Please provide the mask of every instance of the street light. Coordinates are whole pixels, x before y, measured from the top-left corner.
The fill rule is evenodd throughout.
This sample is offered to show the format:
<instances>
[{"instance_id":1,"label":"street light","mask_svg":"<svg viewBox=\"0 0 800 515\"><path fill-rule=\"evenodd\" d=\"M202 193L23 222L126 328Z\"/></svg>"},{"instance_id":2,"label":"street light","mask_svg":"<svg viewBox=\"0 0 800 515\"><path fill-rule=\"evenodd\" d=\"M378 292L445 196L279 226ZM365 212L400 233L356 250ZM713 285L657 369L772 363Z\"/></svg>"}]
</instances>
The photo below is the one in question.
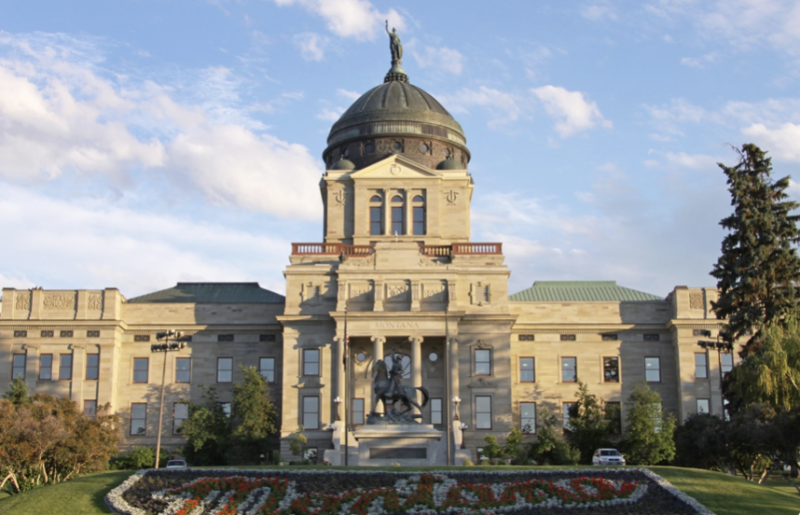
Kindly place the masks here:
<instances>
[{"instance_id":1,"label":"street light","mask_svg":"<svg viewBox=\"0 0 800 515\"><path fill-rule=\"evenodd\" d=\"M458 409L458 406L461 401L460 397L456 396L452 399L454 406L455 415L454 413L454 420L460 420Z\"/></svg>"},{"instance_id":2,"label":"street light","mask_svg":"<svg viewBox=\"0 0 800 515\"><path fill-rule=\"evenodd\" d=\"M341 397L337 396L333 401L336 405L336 420L339 421L341 420L340 412L339 409L340 405L343 401Z\"/></svg>"},{"instance_id":3,"label":"street light","mask_svg":"<svg viewBox=\"0 0 800 515\"><path fill-rule=\"evenodd\" d=\"M465 431L468 427L465 423L461 423L457 428L461 430L462 436L461 448L464 449L466 448L465 441L465 437L464 433Z\"/></svg>"},{"instance_id":4,"label":"street light","mask_svg":"<svg viewBox=\"0 0 800 515\"><path fill-rule=\"evenodd\" d=\"M167 352L182 350L185 346L185 342L176 341L182 337L183 333L179 331L171 330L159 332L156 335L157 340L164 340L164 344L155 344L151 345L151 353L164 352L165 354L162 373L162 379L157 436L156 452L154 468L158 470L160 455L160 448L163 419L163 409L165 390L165 383L167 356ZM172 337L172 343L169 342Z\"/></svg>"}]
</instances>

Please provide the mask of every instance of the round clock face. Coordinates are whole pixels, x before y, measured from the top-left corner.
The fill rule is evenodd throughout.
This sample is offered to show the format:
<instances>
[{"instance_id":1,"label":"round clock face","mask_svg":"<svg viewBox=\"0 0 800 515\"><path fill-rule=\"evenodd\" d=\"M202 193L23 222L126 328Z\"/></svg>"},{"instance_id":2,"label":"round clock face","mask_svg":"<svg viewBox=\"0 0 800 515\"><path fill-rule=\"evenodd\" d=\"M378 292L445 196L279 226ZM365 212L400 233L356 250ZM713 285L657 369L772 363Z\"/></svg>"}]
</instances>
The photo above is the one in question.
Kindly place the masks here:
<instances>
[{"instance_id":1,"label":"round clock face","mask_svg":"<svg viewBox=\"0 0 800 515\"><path fill-rule=\"evenodd\" d=\"M437 361L439 357L437 353L435 352L431 352L428 357L430 362L435 362Z\"/></svg>"}]
</instances>

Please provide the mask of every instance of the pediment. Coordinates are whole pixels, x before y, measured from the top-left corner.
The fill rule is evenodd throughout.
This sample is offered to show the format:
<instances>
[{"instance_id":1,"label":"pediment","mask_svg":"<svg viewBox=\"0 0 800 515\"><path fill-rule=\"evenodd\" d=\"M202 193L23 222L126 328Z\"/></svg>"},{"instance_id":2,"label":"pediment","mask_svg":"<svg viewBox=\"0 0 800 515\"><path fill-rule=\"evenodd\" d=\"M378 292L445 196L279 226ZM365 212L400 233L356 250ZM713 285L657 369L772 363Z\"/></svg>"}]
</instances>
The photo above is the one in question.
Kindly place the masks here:
<instances>
[{"instance_id":1,"label":"pediment","mask_svg":"<svg viewBox=\"0 0 800 515\"><path fill-rule=\"evenodd\" d=\"M367 178L386 179L435 178L441 178L443 174L398 155L392 155L382 160L352 174L350 177L354 179Z\"/></svg>"}]
</instances>

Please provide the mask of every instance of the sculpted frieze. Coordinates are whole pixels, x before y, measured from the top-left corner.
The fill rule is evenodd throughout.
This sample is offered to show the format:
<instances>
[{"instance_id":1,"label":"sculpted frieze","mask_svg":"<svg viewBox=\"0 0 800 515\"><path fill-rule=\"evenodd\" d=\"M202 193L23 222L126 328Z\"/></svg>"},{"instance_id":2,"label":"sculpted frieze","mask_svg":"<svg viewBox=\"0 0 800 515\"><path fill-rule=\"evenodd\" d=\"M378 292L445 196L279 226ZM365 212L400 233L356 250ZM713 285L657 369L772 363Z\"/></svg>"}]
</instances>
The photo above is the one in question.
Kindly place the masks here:
<instances>
[{"instance_id":1,"label":"sculpted frieze","mask_svg":"<svg viewBox=\"0 0 800 515\"><path fill-rule=\"evenodd\" d=\"M74 293L52 293L48 294L45 294L43 302L44 307L50 309L74 309L75 297Z\"/></svg>"}]
</instances>

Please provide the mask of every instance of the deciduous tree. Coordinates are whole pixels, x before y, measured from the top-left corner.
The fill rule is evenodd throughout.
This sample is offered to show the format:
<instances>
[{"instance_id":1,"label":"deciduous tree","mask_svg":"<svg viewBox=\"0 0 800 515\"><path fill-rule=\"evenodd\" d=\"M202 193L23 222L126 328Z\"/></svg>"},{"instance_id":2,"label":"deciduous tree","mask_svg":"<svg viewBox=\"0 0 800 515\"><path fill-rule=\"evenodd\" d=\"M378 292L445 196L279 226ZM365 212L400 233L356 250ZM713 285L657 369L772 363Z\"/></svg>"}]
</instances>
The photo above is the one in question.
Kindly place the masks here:
<instances>
[{"instance_id":1,"label":"deciduous tree","mask_svg":"<svg viewBox=\"0 0 800 515\"><path fill-rule=\"evenodd\" d=\"M667 415L662 405L660 396L657 392L650 390L646 383L642 382L635 385L633 391L626 402L627 412L625 433L622 446L629 464L650 465L672 460L675 454L675 443L673 437L675 426L675 417L671 414Z\"/></svg>"},{"instance_id":2,"label":"deciduous tree","mask_svg":"<svg viewBox=\"0 0 800 515\"><path fill-rule=\"evenodd\" d=\"M580 450L582 463L590 464L595 450L602 447L609 447L612 428L611 420L606 417L605 410L596 396L589 393L587 384L579 381L576 394L577 402L570 407L569 430L565 431L566 438L569 443Z\"/></svg>"}]
</instances>

